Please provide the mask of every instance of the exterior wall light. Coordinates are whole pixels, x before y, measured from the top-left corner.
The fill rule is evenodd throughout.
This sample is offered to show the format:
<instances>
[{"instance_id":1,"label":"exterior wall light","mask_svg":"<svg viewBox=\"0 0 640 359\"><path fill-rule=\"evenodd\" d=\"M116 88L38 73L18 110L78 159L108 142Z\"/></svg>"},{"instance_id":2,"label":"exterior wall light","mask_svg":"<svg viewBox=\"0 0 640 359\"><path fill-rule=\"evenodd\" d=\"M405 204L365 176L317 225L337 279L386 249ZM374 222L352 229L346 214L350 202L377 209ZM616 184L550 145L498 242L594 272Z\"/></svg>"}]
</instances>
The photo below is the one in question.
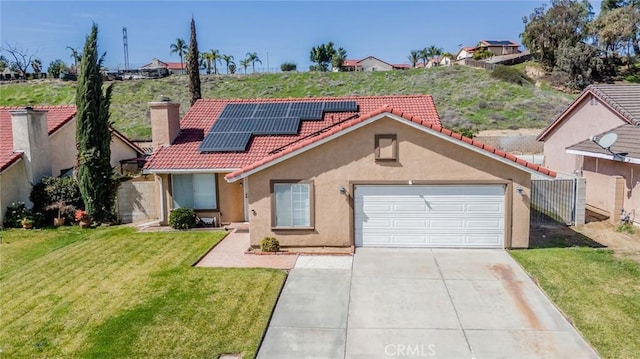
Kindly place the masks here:
<instances>
[{"instance_id":1,"label":"exterior wall light","mask_svg":"<svg viewBox=\"0 0 640 359\"><path fill-rule=\"evenodd\" d=\"M522 186L518 185L516 188L516 192L521 195L524 193L524 190Z\"/></svg>"},{"instance_id":2,"label":"exterior wall light","mask_svg":"<svg viewBox=\"0 0 640 359\"><path fill-rule=\"evenodd\" d=\"M344 186L341 186L339 189L339 193L342 195L345 195L346 194L346 190Z\"/></svg>"}]
</instances>

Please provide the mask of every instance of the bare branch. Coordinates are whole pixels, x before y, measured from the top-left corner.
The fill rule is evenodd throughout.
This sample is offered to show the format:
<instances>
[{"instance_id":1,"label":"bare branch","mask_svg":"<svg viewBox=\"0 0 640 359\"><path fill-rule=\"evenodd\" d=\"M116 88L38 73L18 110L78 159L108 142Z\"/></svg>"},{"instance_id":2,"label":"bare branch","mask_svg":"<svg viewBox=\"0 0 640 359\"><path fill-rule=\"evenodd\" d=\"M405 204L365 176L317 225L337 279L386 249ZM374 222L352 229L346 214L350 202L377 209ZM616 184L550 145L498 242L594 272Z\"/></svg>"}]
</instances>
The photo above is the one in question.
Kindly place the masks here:
<instances>
[{"instance_id":1,"label":"bare branch","mask_svg":"<svg viewBox=\"0 0 640 359\"><path fill-rule=\"evenodd\" d=\"M7 41L4 45L0 50L9 54L13 57L14 61L11 62L11 65L13 65L17 68L18 72L21 77L26 77L27 70L31 63L34 58L35 54L31 54L27 49L19 48L18 45L10 45Z\"/></svg>"}]
</instances>

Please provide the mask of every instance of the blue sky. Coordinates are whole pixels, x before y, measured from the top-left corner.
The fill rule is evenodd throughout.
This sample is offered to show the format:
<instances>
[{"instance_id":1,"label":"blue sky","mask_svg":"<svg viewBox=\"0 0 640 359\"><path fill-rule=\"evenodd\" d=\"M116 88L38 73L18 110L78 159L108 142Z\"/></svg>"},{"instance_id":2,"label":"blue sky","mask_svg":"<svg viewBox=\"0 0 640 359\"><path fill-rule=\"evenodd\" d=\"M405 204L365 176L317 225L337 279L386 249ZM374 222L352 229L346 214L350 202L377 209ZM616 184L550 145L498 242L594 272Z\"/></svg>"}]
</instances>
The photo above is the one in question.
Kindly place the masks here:
<instances>
[{"instance_id":1,"label":"blue sky","mask_svg":"<svg viewBox=\"0 0 640 359\"><path fill-rule=\"evenodd\" d=\"M58 58L71 63L69 46L81 49L93 21L99 25L99 51L108 53L104 61L110 69L124 64L122 28L127 26L130 64L138 67L156 57L166 61L179 61L179 56L170 53L169 46L179 37L188 41L191 15L196 19L199 50L219 49L221 53L233 55L238 62L248 52L257 52L265 67L278 68L283 61L294 61L302 71L309 67L309 51L313 46L330 41L346 49L350 58L361 58L372 55L391 63L405 63L410 50L435 45L453 53L457 52L459 44L472 45L481 39L520 41L519 36L523 29L522 17L530 14L534 8L548 1L355 1L351 2L335 1L152 1L8 1L0 0L1 39L3 46L7 43L35 52L45 65Z\"/></svg>"}]
</instances>

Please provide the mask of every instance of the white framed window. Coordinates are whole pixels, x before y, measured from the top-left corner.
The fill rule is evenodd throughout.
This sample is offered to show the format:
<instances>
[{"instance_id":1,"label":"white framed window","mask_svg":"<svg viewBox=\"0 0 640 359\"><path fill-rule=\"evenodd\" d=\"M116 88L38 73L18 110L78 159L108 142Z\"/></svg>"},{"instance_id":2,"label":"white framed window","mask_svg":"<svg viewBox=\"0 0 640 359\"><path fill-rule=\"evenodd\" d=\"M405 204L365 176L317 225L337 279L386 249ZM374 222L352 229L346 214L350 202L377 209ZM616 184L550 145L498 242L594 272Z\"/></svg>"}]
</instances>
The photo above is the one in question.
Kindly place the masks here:
<instances>
[{"instance_id":1,"label":"white framed window","mask_svg":"<svg viewBox=\"0 0 640 359\"><path fill-rule=\"evenodd\" d=\"M218 210L216 187L217 189L216 178L216 174L174 174L172 177L173 198L174 208L179 208L183 207L204 210Z\"/></svg>"},{"instance_id":2,"label":"white framed window","mask_svg":"<svg viewBox=\"0 0 640 359\"><path fill-rule=\"evenodd\" d=\"M312 228L314 224L313 221L313 184L310 182L296 181L280 181L276 182L272 182L272 191L273 195L272 210L273 216L271 225L275 228Z\"/></svg>"}]
</instances>

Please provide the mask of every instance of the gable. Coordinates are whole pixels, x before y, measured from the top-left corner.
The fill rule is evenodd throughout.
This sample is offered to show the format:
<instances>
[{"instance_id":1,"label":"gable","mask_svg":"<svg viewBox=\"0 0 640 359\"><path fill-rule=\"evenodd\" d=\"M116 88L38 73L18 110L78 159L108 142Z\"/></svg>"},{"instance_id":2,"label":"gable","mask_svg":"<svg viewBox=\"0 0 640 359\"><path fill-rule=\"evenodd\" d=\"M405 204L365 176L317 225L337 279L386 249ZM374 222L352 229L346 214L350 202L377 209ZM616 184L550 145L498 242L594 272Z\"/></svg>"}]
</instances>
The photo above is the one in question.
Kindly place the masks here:
<instances>
[{"instance_id":1,"label":"gable","mask_svg":"<svg viewBox=\"0 0 640 359\"><path fill-rule=\"evenodd\" d=\"M439 127L435 127L425 124L411 116L403 117L404 113L388 108L384 108L357 121L350 123L348 127L328 132L315 139L309 139L305 142L283 152L264 159L247 167L229 174L225 178L230 182L236 181L293 158L324 144L358 131L362 128L371 128L370 125L378 121L386 122L395 121L409 128L402 131L415 132L421 138L431 136L439 138L450 144L451 157L461 152L461 147L478 154L498 163L505 164L524 172L543 174L555 178L555 173L541 167L534 165L498 150ZM356 140L351 140L351 151L347 153L351 155L358 153L353 146L359 146ZM325 156L324 161L328 161L336 156ZM485 166L492 166L491 162ZM330 152L325 150L325 154Z\"/></svg>"},{"instance_id":2,"label":"gable","mask_svg":"<svg viewBox=\"0 0 640 359\"><path fill-rule=\"evenodd\" d=\"M449 182L514 180L525 184L531 175L524 169L512 166L446 140L432 133L426 133L388 116L378 119L344 135L310 149L253 175L258 182L273 179L302 178L306 179L325 178L334 178L343 181L371 181L378 182L391 181L397 178L414 178L421 181L445 181ZM382 134L392 134L396 136L398 147L398 161L376 161L375 148L375 137Z\"/></svg>"}]
</instances>

